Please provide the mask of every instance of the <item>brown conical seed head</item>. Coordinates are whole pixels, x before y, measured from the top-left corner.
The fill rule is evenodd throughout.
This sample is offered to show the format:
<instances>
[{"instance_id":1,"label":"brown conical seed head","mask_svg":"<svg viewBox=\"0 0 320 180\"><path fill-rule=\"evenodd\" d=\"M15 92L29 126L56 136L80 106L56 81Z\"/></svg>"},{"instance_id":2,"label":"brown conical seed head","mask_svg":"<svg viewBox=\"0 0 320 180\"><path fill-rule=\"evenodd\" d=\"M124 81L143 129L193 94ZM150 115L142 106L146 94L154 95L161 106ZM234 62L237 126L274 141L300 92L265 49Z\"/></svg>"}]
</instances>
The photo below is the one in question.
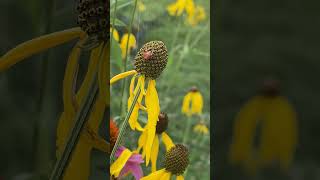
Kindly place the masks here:
<instances>
[{"instance_id":1,"label":"brown conical seed head","mask_svg":"<svg viewBox=\"0 0 320 180\"><path fill-rule=\"evenodd\" d=\"M155 79L160 76L160 75L165 68L168 60L168 54L167 49L165 45L162 41L152 41L142 45L144 46L140 49L135 58L134 61L135 70L139 73L144 75L148 78Z\"/></svg>"},{"instance_id":2,"label":"brown conical seed head","mask_svg":"<svg viewBox=\"0 0 320 180\"><path fill-rule=\"evenodd\" d=\"M188 150L184 145L180 144L177 144L173 147L166 153L165 158L165 169L175 175L179 175L183 174L189 163L189 154Z\"/></svg>"},{"instance_id":3,"label":"brown conical seed head","mask_svg":"<svg viewBox=\"0 0 320 180\"><path fill-rule=\"evenodd\" d=\"M109 8L110 0L78 0L77 8L76 8L78 12L78 16L77 23L81 28L84 31L90 36L92 37L96 37L99 41L106 41L108 40L110 35L109 34L110 25L109 20Z\"/></svg>"},{"instance_id":4,"label":"brown conical seed head","mask_svg":"<svg viewBox=\"0 0 320 180\"><path fill-rule=\"evenodd\" d=\"M163 133L167 128L168 126L168 117L166 113L162 112L161 112L158 117L158 120L156 126L156 133L159 134Z\"/></svg>"},{"instance_id":5,"label":"brown conical seed head","mask_svg":"<svg viewBox=\"0 0 320 180\"><path fill-rule=\"evenodd\" d=\"M190 92L198 92L198 88L195 86L193 86L190 90Z\"/></svg>"},{"instance_id":6,"label":"brown conical seed head","mask_svg":"<svg viewBox=\"0 0 320 180\"><path fill-rule=\"evenodd\" d=\"M280 94L280 90L279 81L278 81L274 79L269 78L264 80L260 91L261 91L261 94L266 97L275 97L279 95Z\"/></svg>"}]
</instances>

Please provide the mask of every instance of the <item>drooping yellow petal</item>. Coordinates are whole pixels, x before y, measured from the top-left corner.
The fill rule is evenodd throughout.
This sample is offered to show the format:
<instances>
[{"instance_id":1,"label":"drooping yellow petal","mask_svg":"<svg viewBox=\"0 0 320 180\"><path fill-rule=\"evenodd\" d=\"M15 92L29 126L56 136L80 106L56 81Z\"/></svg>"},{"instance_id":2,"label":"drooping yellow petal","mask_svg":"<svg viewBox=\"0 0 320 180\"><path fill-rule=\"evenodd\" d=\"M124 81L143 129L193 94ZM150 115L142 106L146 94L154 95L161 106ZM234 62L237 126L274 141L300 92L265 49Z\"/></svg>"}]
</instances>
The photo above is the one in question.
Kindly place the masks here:
<instances>
[{"instance_id":1,"label":"drooping yellow petal","mask_svg":"<svg viewBox=\"0 0 320 180\"><path fill-rule=\"evenodd\" d=\"M149 175L142 178L139 180L163 180L160 178L164 175L163 174L167 173L165 169L160 169L162 170L159 170L150 174Z\"/></svg>"},{"instance_id":2,"label":"drooping yellow petal","mask_svg":"<svg viewBox=\"0 0 320 180\"><path fill-rule=\"evenodd\" d=\"M126 149L125 149L114 163L111 165L110 170L110 174L116 176L114 177L118 177L121 171L130 157L131 157L132 153L130 150Z\"/></svg>"},{"instance_id":3,"label":"drooping yellow petal","mask_svg":"<svg viewBox=\"0 0 320 180\"><path fill-rule=\"evenodd\" d=\"M147 137L146 129L144 132L143 130L138 140L138 148L137 150L139 153L141 149L144 145Z\"/></svg>"},{"instance_id":4,"label":"drooping yellow petal","mask_svg":"<svg viewBox=\"0 0 320 180\"><path fill-rule=\"evenodd\" d=\"M158 120L158 116L160 112L160 108L158 96L155 86L156 86L155 81L156 80L149 80L149 82L146 94L145 99L148 115L148 120L147 125L148 133L146 145L146 164L148 165L150 159L151 151L152 146L154 137L155 136L156 124Z\"/></svg>"},{"instance_id":5,"label":"drooping yellow petal","mask_svg":"<svg viewBox=\"0 0 320 180\"><path fill-rule=\"evenodd\" d=\"M77 102L77 106L78 106L83 103L83 99L88 92L90 87L90 83L92 80L97 69L99 62L99 56L103 46L102 47L102 43L99 47L95 48L91 51L87 72L83 81L78 91L76 96Z\"/></svg>"},{"instance_id":6,"label":"drooping yellow petal","mask_svg":"<svg viewBox=\"0 0 320 180\"><path fill-rule=\"evenodd\" d=\"M131 75L137 74L137 71L133 70L129 71L128 71L117 75L111 78L110 82L110 86L111 85L117 81Z\"/></svg>"},{"instance_id":7,"label":"drooping yellow petal","mask_svg":"<svg viewBox=\"0 0 320 180\"><path fill-rule=\"evenodd\" d=\"M81 50L80 46L84 43L85 39L79 41L71 51L70 55L69 56L65 70L65 73L63 81L63 97L64 111L66 116L66 120L70 121L73 120L76 110L77 102L76 104L75 89L75 84L77 77L76 78L79 64L78 63L81 52Z\"/></svg>"},{"instance_id":8,"label":"drooping yellow petal","mask_svg":"<svg viewBox=\"0 0 320 180\"><path fill-rule=\"evenodd\" d=\"M178 4L176 3L172 3L174 4L171 4L167 6L167 10L169 14L169 15L174 16L176 16L176 12L178 7Z\"/></svg>"},{"instance_id":9,"label":"drooping yellow petal","mask_svg":"<svg viewBox=\"0 0 320 180\"><path fill-rule=\"evenodd\" d=\"M98 75L99 93L103 96L103 100L104 98L107 105L108 104L110 103L110 98L109 100L110 95L109 88L109 84L106 82L110 79L109 77L109 73L110 65L109 67L110 57L110 46L109 42L110 41L106 42L105 46L102 52L101 51L101 55L99 58L100 60L99 64Z\"/></svg>"},{"instance_id":10,"label":"drooping yellow petal","mask_svg":"<svg viewBox=\"0 0 320 180\"><path fill-rule=\"evenodd\" d=\"M195 14L195 12L196 8L194 3L193 0L185 0L185 7L186 13L190 16L194 16Z\"/></svg>"},{"instance_id":11,"label":"drooping yellow petal","mask_svg":"<svg viewBox=\"0 0 320 180\"><path fill-rule=\"evenodd\" d=\"M193 92L192 95L192 101L191 110L192 114L200 114L202 113L203 103L203 98L201 94L199 93L201 92Z\"/></svg>"},{"instance_id":12,"label":"drooping yellow petal","mask_svg":"<svg viewBox=\"0 0 320 180\"><path fill-rule=\"evenodd\" d=\"M182 109L181 108L182 113L183 113L189 116L191 115L190 104L192 99L192 95L190 91L189 93L187 93L183 100Z\"/></svg>"},{"instance_id":13,"label":"drooping yellow petal","mask_svg":"<svg viewBox=\"0 0 320 180\"><path fill-rule=\"evenodd\" d=\"M130 84L129 91L129 95L130 97L133 96L134 89L135 81L137 75L135 74L132 78Z\"/></svg>"},{"instance_id":14,"label":"drooping yellow petal","mask_svg":"<svg viewBox=\"0 0 320 180\"><path fill-rule=\"evenodd\" d=\"M119 38L120 40L119 35L119 34L117 30L114 28L110 27L110 32L111 34L113 29L113 38L118 42L119 42Z\"/></svg>"},{"instance_id":15,"label":"drooping yellow petal","mask_svg":"<svg viewBox=\"0 0 320 180\"><path fill-rule=\"evenodd\" d=\"M128 121L130 126L132 130L138 129L140 132L142 129L142 128L138 121L139 111L140 108L139 105L141 103L143 96L144 95L140 92L137 102L134 106L133 110L130 117ZM134 98L135 95L137 94L140 87L141 82L143 78L141 75L138 79L138 82L136 87L135 88L133 93L131 94L130 95L128 99L128 111L129 111L133 102Z\"/></svg>"},{"instance_id":16,"label":"drooping yellow petal","mask_svg":"<svg viewBox=\"0 0 320 180\"><path fill-rule=\"evenodd\" d=\"M176 177L176 180L184 180L184 177L181 175L180 175Z\"/></svg>"},{"instance_id":17,"label":"drooping yellow petal","mask_svg":"<svg viewBox=\"0 0 320 180\"><path fill-rule=\"evenodd\" d=\"M171 178L171 173L167 171L161 176L162 177L158 180L170 180Z\"/></svg>"},{"instance_id":18,"label":"drooping yellow petal","mask_svg":"<svg viewBox=\"0 0 320 180\"><path fill-rule=\"evenodd\" d=\"M166 149L166 151L168 151L173 147L175 146L173 142L170 137L169 137L167 133L163 132L162 135L162 140L165 145Z\"/></svg>"},{"instance_id":19,"label":"drooping yellow petal","mask_svg":"<svg viewBox=\"0 0 320 180\"><path fill-rule=\"evenodd\" d=\"M84 36L85 33L79 28L73 28L66 30L57 32L42 36L39 37L25 42L17 46L9 51L4 55L0 58L0 71L2 71L8 68L22 60L35 54L48 49L67 42L80 37Z\"/></svg>"},{"instance_id":20,"label":"drooping yellow petal","mask_svg":"<svg viewBox=\"0 0 320 180\"><path fill-rule=\"evenodd\" d=\"M154 138L152 148L151 155L152 171L153 172L157 171L156 170L156 165L158 156L159 148L159 140L157 134Z\"/></svg>"},{"instance_id":21,"label":"drooping yellow petal","mask_svg":"<svg viewBox=\"0 0 320 180\"><path fill-rule=\"evenodd\" d=\"M120 48L122 53L122 58L125 58L127 53L128 54L129 54L131 50L132 49L136 47L136 39L134 35L132 34L128 35L130 34L127 34L127 33L122 36L120 44ZM128 52L126 52L127 48L128 45Z\"/></svg>"}]
</instances>

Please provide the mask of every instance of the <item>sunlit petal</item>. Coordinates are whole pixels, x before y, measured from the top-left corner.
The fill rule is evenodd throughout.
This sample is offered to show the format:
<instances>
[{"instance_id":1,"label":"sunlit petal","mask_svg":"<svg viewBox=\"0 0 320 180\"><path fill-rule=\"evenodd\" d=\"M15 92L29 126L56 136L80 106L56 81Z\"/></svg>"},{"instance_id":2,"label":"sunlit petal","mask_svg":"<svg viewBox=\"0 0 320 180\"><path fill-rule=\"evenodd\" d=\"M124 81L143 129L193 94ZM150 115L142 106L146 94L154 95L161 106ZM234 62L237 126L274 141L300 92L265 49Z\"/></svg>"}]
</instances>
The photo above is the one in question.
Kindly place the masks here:
<instances>
[{"instance_id":1,"label":"sunlit petal","mask_svg":"<svg viewBox=\"0 0 320 180\"><path fill-rule=\"evenodd\" d=\"M130 157L131 157L132 153L130 150L126 149L121 153L121 154L119 158L111 165L110 170L110 174L116 176L114 177L118 177L121 171Z\"/></svg>"},{"instance_id":2,"label":"sunlit petal","mask_svg":"<svg viewBox=\"0 0 320 180\"><path fill-rule=\"evenodd\" d=\"M158 136L155 136L153 143L151 155L152 171L153 172L157 171L156 170L156 165L158 156L159 148L159 141Z\"/></svg>"},{"instance_id":3,"label":"sunlit petal","mask_svg":"<svg viewBox=\"0 0 320 180\"><path fill-rule=\"evenodd\" d=\"M167 173L165 169L160 169L162 170L159 170L153 173L149 174L149 175L142 178L139 180L163 180L160 178L164 175L163 174Z\"/></svg>"},{"instance_id":4,"label":"sunlit petal","mask_svg":"<svg viewBox=\"0 0 320 180\"><path fill-rule=\"evenodd\" d=\"M164 142L166 149L166 151L168 151L173 147L175 146L173 142L169 136L164 132L162 134L162 141Z\"/></svg>"}]
</instances>

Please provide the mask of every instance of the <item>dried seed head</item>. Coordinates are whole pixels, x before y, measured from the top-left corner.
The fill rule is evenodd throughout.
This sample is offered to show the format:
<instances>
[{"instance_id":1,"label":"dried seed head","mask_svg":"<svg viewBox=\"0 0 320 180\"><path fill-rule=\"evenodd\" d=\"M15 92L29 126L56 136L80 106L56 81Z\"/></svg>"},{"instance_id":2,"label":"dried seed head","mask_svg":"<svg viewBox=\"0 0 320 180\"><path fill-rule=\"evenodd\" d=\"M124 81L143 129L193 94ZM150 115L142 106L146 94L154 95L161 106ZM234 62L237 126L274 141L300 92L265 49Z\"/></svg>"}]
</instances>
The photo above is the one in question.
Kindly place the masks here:
<instances>
[{"instance_id":1,"label":"dried seed head","mask_svg":"<svg viewBox=\"0 0 320 180\"><path fill-rule=\"evenodd\" d=\"M195 86L194 86L188 91L193 92L198 92L198 88Z\"/></svg>"},{"instance_id":2,"label":"dried seed head","mask_svg":"<svg viewBox=\"0 0 320 180\"><path fill-rule=\"evenodd\" d=\"M144 75L149 78L154 79L156 79L161 73L165 68L168 60L168 54L167 49L165 45L162 41L152 41L142 45L144 46L140 49L135 58L134 61L135 70L139 73Z\"/></svg>"},{"instance_id":3,"label":"dried seed head","mask_svg":"<svg viewBox=\"0 0 320 180\"><path fill-rule=\"evenodd\" d=\"M167 128L168 126L168 117L166 113L162 112L161 112L158 117L158 119L156 127L156 133L159 134L163 133Z\"/></svg>"},{"instance_id":4,"label":"dried seed head","mask_svg":"<svg viewBox=\"0 0 320 180\"><path fill-rule=\"evenodd\" d=\"M189 163L189 154L188 150L184 145L180 144L177 144L173 147L166 153L165 158L165 169L175 175L179 175L183 174Z\"/></svg>"},{"instance_id":5,"label":"dried seed head","mask_svg":"<svg viewBox=\"0 0 320 180\"><path fill-rule=\"evenodd\" d=\"M77 8L78 14L77 24L91 37L95 37L100 41L107 41L109 38L109 5L110 1L108 0L78 0Z\"/></svg>"},{"instance_id":6,"label":"dried seed head","mask_svg":"<svg viewBox=\"0 0 320 180\"><path fill-rule=\"evenodd\" d=\"M269 78L271 79L265 79L262 85L261 90L261 94L266 97L274 97L279 95L280 94L280 90L279 83L277 80L273 79Z\"/></svg>"}]
</instances>

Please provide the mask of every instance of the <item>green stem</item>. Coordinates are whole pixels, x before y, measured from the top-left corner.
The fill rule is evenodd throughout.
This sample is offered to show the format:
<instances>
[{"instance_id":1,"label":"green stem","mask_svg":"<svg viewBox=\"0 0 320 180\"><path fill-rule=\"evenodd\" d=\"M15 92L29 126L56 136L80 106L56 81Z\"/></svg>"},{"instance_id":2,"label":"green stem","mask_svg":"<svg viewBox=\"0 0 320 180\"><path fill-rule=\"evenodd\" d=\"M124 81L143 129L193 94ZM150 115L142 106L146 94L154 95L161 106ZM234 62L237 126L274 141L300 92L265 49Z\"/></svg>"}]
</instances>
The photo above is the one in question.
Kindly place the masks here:
<instances>
[{"instance_id":1,"label":"green stem","mask_svg":"<svg viewBox=\"0 0 320 180\"><path fill-rule=\"evenodd\" d=\"M199 41L202 37L204 34L205 36L205 33L207 29L206 27L210 25L209 24L208 22L207 24L198 35L190 46L190 48L193 48Z\"/></svg>"},{"instance_id":2,"label":"green stem","mask_svg":"<svg viewBox=\"0 0 320 180\"><path fill-rule=\"evenodd\" d=\"M48 50L42 57L41 63L40 90L37 109L40 114L39 118L35 118L34 126L33 141L33 146L34 170L38 173L46 173L47 170L45 164L47 164L51 156L47 153L50 145L47 143L48 134L41 129L43 129L43 125L47 119L43 119L42 112L46 105L45 105L48 100L46 96L48 92L48 82L49 76L48 72L50 52ZM43 34L47 34L51 32L53 21L53 16L55 8L55 0L51 0L46 3L45 13L44 17L46 17L44 20L44 29Z\"/></svg>"},{"instance_id":3,"label":"green stem","mask_svg":"<svg viewBox=\"0 0 320 180\"><path fill-rule=\"evenodd\" d=\"M125 57L123 64L123 72L125 72L127 68L126 69L127 63L126 65L128 57L129 40L132 30L132 26L134 19L135 12L137 7L137 0L135 0L135 3L134 8L132 13L132 17L129 25L128 32L128 37L126 46ZM122 99L120 103L120 110L121 118L125 112L125 105L126 99L125 94L126 84L127 84L125 79L123 82L123 83L121 91L121 95Z\"/></svg>"},{"instance_id":4,"label":"green stem","mask_svg":"<svg viewBox=\"0 0 320 180\"><path fill-rule=\"evenodd\" d=\"M187 123L185 129L184 135L182 143L185 144L186 144L189 136L188 136L190 133L191 124L192 124L191 120L191 116L187 118Z\"/></svg>"},{"instance_id":5,"label":"green stem","mask_svg":"<svg viewBox=\"0 0 320 180\"><path fill-rule=\"evenodd\" d=\"M115 0L114 13L113 12L112 26L112 30L110 40L110 47L112 47L112 42L113 38L114 28L115 21L117 9L117 2L119 1Z\"/></svg>"},{"instance_id":6,"label":"green stem","mask_svg":"<svg viewBox=\"0 0 320 180\"><path fill-rule=\"evenodd\" d=\"M112 163L115 159L115 153L120 145L121 142L124 134L125 134L128 124L129 119L137 102L139 96L141 91L140 87L137 88L139 88L137 92L134 97L133 103L132 103L128 112L126 115L125 119L119 131L119 134L115 144L112 150L110 157L110 162Z\"/></svg>"},{"instance_id":7,"label":"green stem","mask_svg":"<svg viewBox=\"0 0 320 180\"><path fill-rule=\"evenodd\" d=\"M195 142L199 142L201 143L197 144L197 147L202 147L202 146L206 139L205 137L207 137L203 134L199 133L196 138L197 141ZM190 163L194 162L196 156L200 154L195 153L195 154L193 153L191 154L195 156L191 156L190 158L190 162L189 160ZM184 176L187 177L187 175L189 168L191 164L189 164L189 165L186 169L184 173Z\"/></svg>"}]
</instances>

